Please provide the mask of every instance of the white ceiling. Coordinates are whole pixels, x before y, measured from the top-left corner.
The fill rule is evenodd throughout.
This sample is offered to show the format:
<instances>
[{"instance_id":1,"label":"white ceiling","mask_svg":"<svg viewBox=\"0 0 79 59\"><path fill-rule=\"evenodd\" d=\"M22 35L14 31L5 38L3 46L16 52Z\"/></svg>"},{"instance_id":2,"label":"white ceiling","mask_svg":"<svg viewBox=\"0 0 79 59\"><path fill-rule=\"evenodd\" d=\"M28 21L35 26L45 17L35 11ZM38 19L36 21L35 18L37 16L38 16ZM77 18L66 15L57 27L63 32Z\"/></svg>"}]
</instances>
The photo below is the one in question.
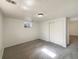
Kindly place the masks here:
<instances>
[{"instance_id":1,"label":"white ceiling","mask_svg":"<svg viewBox=\"0 0 79 59\"><path fill-rule=\"evenodd\" d=\"M31 0L33 1L33 5L28 7L28 9L25 9L27 10L21 8L20 6L11 4L11 3L6 2L6 0L0 0L0 6L3 11L3 13L7 16L13 17L17 18L22 19L29 17L35 20L41 21L39 20L45 20L53 18L66 17L72 17L77 16L78 10L77 12L78 8L77 10L78 5L77 7L78 2L77 4L78 1L76 0ZM39 12L43 12L44 13L44 17L41 18L37 17L37 15ZM23 0L17 0L16 0L18 4L18 1L19 1L20 4ZM26 1L28 0L24 0Z\"/></svg>"}]
</instances>

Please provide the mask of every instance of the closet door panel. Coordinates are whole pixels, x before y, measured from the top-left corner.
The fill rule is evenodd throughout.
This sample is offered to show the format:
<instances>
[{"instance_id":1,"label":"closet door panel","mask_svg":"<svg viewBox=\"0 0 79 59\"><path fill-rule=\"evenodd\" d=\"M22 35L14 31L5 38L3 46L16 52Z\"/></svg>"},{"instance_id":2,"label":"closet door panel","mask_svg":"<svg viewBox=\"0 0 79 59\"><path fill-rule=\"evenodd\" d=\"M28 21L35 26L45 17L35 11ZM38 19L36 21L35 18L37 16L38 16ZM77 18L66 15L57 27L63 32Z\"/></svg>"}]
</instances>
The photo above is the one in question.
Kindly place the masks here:
<instances>
[{"instance_id":1,"label":"closet door panel","mask_svg":"<svg viewBox=\"0 0 79 59\"><path fill-rule=\"evenodd\" d=\"M55 42L54 37L54 23L52 23L54 22L50 23L50 42Z\"/></svg>"}]
</instances>

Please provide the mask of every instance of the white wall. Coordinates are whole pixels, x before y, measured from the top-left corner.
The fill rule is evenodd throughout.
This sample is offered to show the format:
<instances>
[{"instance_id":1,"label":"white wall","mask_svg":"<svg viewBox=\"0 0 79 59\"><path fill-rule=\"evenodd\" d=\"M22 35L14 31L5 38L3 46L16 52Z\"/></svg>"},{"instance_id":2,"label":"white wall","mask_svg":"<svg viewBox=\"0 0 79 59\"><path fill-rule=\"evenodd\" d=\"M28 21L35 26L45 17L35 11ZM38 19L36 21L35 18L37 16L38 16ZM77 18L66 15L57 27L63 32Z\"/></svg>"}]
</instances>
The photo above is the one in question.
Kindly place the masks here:
<instances>
[{"instance_id":1,"label":"white wall","mask_svg":"<svg viewBox=\"0 0 79 59\"><path fill-rule=\"evenodd\" d=\"M2 29L3 27L2 23L3 25L3 16L0 10L0 59L2 59L3 51L4 50L3 47L3 36L2 31L3 33Z\"/></svg>"},{"instance_id":2,"label":"white wall","mask_svg":"<svg viewBox=\"0 0 79 59\"><path fill-rule=\"evenodd\" d=\"M38 34L39 30L38 32L39 27L37 22L33 22L33 27L31 28L24 28L24 20L17 19L5 17L4 22L4 47L8 47L18 44L23 43L29 41L34 40L38 38Z\"/></svg>"},{"instance_id":3,"label":"white wall","mask_svg":"<svg viewBox=\"0 0 79 59\"><path fill-rule=\"evenodd\" d=\"M76 18L70 18L69 25L69 35L78 35L78 19ZM75 21L75 19L76 19L76 20Z\"/></svg>"},{"instance_id":4,"label":"white wall","mask_svg":"<svg viewBox=\"0 0 79 59\"><path fill-rule=\"evenodd\" d=\"M50 41L50 32L49 34L50 30L49 27L50 29L50 25L49 24L54 20L51 20L40 22L40 26L38 22L33 22L33 27L31 28L24 28L24 20L15 19L13 18L5 17L4 22L4 47L8 47L18 44L33 40L38 38L48 41ZM77 21L66 21L66 33L65 33L67 41L66 39L66 43L69 44L69 32L70 34L71 35L77 35L78 32L77 29L78 28L77 25L78 24ZM64 18L67 20L70 20L66 18Z\"/></svg>"},{"instance_id":5,"label":"white wall","mask_svg":"<svg viewBox=\"0 0 79 59\"><path fill-rule=\"evenodd\" d=\"M44 22L40 22L40 39L42 39L47 41L51 40L49 38L49 21L42 21Z\"/></svg>"}]
</instances>

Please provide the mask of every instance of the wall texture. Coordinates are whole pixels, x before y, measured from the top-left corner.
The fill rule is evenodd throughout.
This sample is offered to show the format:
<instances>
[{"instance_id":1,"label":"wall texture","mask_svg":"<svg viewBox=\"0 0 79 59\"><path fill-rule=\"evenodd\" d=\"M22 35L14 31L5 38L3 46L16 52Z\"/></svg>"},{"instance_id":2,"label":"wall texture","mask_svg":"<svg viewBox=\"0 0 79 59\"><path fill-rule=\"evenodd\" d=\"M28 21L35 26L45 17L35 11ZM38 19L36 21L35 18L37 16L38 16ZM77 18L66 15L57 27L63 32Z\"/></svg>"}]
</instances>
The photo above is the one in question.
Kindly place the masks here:
<instances>
[{"instance_id":1,"label":"wall texture","mask_svg":"<svg viewBox=\"0 0 79 59\"><path fill-rule=\"evenodd\" d=\"M2 31L3 25L2 26L3 22L2 23L3 19L3 16L0 10L0 59L2 59L3 51L4 50L3 47L3 36L2 32L4 31Z\"/></svg>"},{"instance_id":2,"label":"wall texture","mask_svg":"<svg viewBox=\"0 0 79 59\"><path fill-rule=\"evenodd\" d=\"M37 22L33 22L33 27L31 28L24 28L24 20L22 20L11 18L5 17L4 22L4 47L8 47L18 44L23 43L29 41L34 40L38 38L38 34L39 30L38 32L39 27Z\"/></svg>"},{"instance_id":3,"label":"wall texture","mask_svg":"<svg viewBox=\"0 0 79 59\"><path fill-rule=\"evenodd\" d=\"M69 35L78 35L78 20L72 20L74 21L69 21Z\"/></svg>"}]
</instances>

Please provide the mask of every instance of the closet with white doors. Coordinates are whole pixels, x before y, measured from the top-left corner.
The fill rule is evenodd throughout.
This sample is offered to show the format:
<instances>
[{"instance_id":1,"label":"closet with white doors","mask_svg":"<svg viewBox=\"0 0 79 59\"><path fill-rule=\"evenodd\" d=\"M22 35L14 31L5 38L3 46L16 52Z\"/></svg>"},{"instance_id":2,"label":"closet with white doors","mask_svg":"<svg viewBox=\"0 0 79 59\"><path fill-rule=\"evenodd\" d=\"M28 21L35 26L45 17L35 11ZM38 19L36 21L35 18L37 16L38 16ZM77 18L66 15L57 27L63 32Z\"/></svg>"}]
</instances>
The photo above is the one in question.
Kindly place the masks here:
<instances>
[{"instance_id":1,"label":"closet with white doors","mask_svg":"<svg viewBox=\"0 0 79 59\"><path fill-rule=\"evenodd\" d=\"M59 18L61 19L56 19L49 23L50 27L49 33L50 37L50 42L52 42L60 45L64 47L66 47L67 43L66 45L66 19L64 18Z\"/></svg>"},{"instance_id":2,"label":"closet with white doors","mask_svg":"<svg viewBox=\"0 0 79 59\"><path fill-rule=\"evenodd\" d=\"M61 46L66 47L67 47L67 41L68 43L67 39L68 40L67 36L68 38L67 31L68 33L67 26L67 18L61 18L52 20L48 21L45 21L39 24L42 26L40 26L41 30L41 39L52 42Z\"/></svg>"}]
</instances>

